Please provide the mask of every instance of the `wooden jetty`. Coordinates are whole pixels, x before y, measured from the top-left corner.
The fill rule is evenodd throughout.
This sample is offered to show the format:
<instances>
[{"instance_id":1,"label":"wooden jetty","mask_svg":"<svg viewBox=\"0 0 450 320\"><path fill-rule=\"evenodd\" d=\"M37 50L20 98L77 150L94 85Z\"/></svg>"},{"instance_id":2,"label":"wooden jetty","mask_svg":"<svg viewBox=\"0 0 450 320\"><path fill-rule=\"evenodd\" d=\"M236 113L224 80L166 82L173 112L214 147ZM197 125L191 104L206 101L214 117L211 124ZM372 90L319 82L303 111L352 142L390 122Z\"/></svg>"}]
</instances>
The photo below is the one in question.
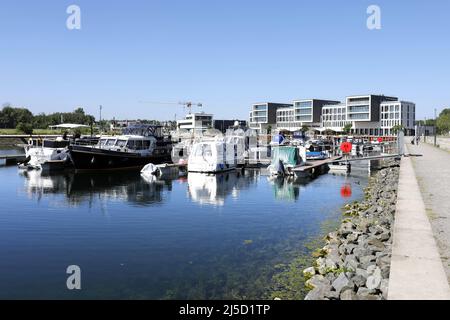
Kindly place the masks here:
<instances>
[{"instance_id":1,"label":"wooden jetty","mask_svg":"<svg viewBox=\"0 0 450 320\"><path fill-rule=\"evenodd\" d=\"M336 162L341 160L343 156L335 156L330 158L322 160L315 160L307 162L303 165L302 166L298 166L292 169L294 175L302 177L303 176L309 176L315 173L319 170L323 170L324 167L330 163Z\"/></svg>"}]
</instances>

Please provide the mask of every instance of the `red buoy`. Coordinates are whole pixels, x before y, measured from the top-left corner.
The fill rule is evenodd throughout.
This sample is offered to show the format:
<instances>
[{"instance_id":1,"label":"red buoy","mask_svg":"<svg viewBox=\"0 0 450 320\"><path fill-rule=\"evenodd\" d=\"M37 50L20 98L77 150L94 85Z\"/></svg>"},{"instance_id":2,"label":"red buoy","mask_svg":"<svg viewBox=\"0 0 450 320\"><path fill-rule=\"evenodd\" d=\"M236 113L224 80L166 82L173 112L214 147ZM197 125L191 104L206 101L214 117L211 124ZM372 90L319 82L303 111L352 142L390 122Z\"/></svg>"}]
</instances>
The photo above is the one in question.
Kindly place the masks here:
<instances>
[{"instance_id":1,"label":"red buoy","mask_svg":"<svg viewBox=\"0 0 450 320\"><path fill-rule=\"evenodd\" d=\"M342 198L350 198L352 195L352 189L350 184L346 184L342 186L340 192Z\"/></svg>"},{"instance_id":2,"label":"red buoy","mask_svg":"<svg viewBox=\"0 0 450 320\"><path fill-rule=\"evenodd\" d=\"M352 149L352 144L349 142L343 142L340 147L340 149L341 149L343 153L350 153Z\"/></svg>"}]
</instances>

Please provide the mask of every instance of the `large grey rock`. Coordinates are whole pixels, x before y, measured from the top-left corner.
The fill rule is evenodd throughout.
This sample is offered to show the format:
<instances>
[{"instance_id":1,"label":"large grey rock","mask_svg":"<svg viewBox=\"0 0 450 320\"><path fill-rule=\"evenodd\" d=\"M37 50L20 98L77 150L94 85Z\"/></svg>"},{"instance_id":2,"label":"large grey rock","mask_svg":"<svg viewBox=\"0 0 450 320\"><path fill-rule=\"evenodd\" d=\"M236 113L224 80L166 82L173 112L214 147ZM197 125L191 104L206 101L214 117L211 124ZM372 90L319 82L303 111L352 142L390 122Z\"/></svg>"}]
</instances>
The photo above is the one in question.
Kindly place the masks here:
<instances>
[{"instance_id":1,"label":"large grey rock","mask_svg":"<svg viewBox=\"0 0 450 320\"><path fill-rule=\"evenodd\" d=\"M342 224L338 231L338 233L342 235L343 236L345 236L352 233L354 229L353 228L353 224L350 222L346 222Z\"/></svg>"},{"instance_id":2,"label":"large grey rock","mask_svg":"<svg viewBox=\"0 0 450 320\"><path fill-rule=\"evenodd\" d=\"M368 269L368 273L369 275L366 282L366 287L370 290L378 289L380 286L382 278L381 271L379 267L377 266L370 266Z\"/></svg>"},{"instance_id":3,"label":"large grey rock","mask_svg":"<svg viewBox=\"0 0 450 320\"><path fill-rule=\"evenodd\" d=\"M356 231L357 230L363 233L366 233L371 223L370 222L368 219L362 218L359 222L356 227Z\"/></svg>"},{"instance_id":4,"label":"large grey rock","mask_svg":"<svg viewBox=\"0 0 450 320\"><path fill-rule=\"evenodd\" d=\"M353 277L352 280L357 287L361 287L365 285L367 280L367 278L362 275L357 275Z\"/></svg>"},{"instance_id":5,"label":"large grey rock","mask_svg":"<svg viewBox=\"0 0 450 320\"><path fill-rule=\"evenodd\" d=\"M357 269L359 264L357 260L355 255L348 255L347 257L346 255L344 262L344 266L345 268L350 269L354 271Z\"/></svg>"},{"instance_id":6,"label":"large grey rock","mask_svg":"<svg viewBox=\"0 0 450 320\"><path fill-rule=\"evenodd\" d=\"M349 280L345 275L344 273L341 273L332 284L332 286L336 291L336 292L340 293L343 288L349 285Z\"/></svg>"},{"instance_id":7,"label":"large grey rock","mask_svg":"<svg viewBox=\"0 0 450 320\"><path fill-rule=\"evenodd\" d=\"M314 276L316 272L314 268L315 267L310 267L305 269L304 268L303 273L304 277L308 279Z\"/></svg>"},{"instance_id":8,"label":"large grey rock","mask_svg":"<svg viewBox=\"0 0 450 320\"><path fill-rule=\"evenodd\" d=\"M333 270L337 269L337 264L332 260L328 258L319 258L316 260L317 264L317 271L321 274L323 275Z\"/></svg>"},{"instance_id":9,"label":"large grey rock","mask_svg":"<svg viewBox=\"0 0 450 320\"><path fill-rule=\"evenodd\" d=\"M367 272L367 270L359 268L357 268L355 272L355 273L357 276L361 276L366 279L367 279L368 275L369 276Z\"/></svg>"},{"instance_id":10,"label":"large grey rock","mask_svg":"<svg viewBox=\"0 0 450 320\"><path fill-rule=\"evenodd\" d=\"M361 245L355 248L354 247L353 253L355 256L360 257L369 255L373 252L371 250Z\"/></svg>"},{"instance_id":11,"label":"large grey rock","mask_svg":"<svg viewBox=\"0 0 450 320\"><path fill-rule=\"evenodd\" d=\"M327 295L331 290L331 286L318 286L309 292L304 299L307 300L325 300L325 299Z\"/></svg>"},{"instance_id":12,"label":"large grey rock","mask_svg":"<svg viewBox=\"0 0 450 320\"><path fill-rule=\"evenodd\" d=\"M358 287L357 294L359 296L363 296L373 294L375 294L376 290L369 289L366 287L360 287L359 289Z\"/></svg>"},{"instance_id":13,"label":"large grey rock","mask_svg":"<svg viewBox=\"0 0 450 320\"><path fill-rule=\"evenodd\" d=\"M387 255L385 255L377 257L376 262L377 265L381 268L382 268L386 266L390 266L391 261L391 257Z\"/></svg>"},{"instance_id":14,"label":"large grey rock","mask_svg":"<svg viewBox=\"0 0 450 320\"><path fill-rule=\"evenodd\" d=\"M378 295L373 294L363 295L358 295L357 293L356 298L358 300L381 300L381 297Z\"/></svg>"},{"instance_id":15,"label":"large grey rock","mask_svg":"<svg viewBox=\"0 0 450 320\"><path fill-rule=\"evenodd\" d=\"M391 236L389 231L385 231L387 232L384 232L377 236L377 239L381 241L385 241L389 240Z\"/></svg>"},{"instance_id":16,"label":"large grey rock","mask_svg":"<svg viewBox=\"0 0 450 320\"><path fill-rule=\"evenodd\" d=\"M345 254L348 255L352 254L354 249L358 247L357 245L353 244L347 244L345 247Z\"/></svg>"},{"instance_id":17,"label":"large grey rock","mask_svg":"<svg viewBox=\"0 0 450 320\"><path fill-rule=\"evenodd\" d=\"M341 256L337 250L332 250L327 256L328 259L332 261L335 265L340 265L344 262L343 261L341 257Z\"/></svg>"},{"instance_id":18,"label":"large grey rock","mask_svg":"<svg viewBox=\"0 0 450 320\"><path fill-rule=\"evenodd\" d=\"M390 266L383 266L381 269L380 267L381 271L381 275L383 279L389 279L390 275Z\"/></svg>"},{"instance_id":19,"label":"large grey rock","mask_svg":"<svg viewBox=\"0 0 450 320\"><path fill-rule=\"evenodd\" d=\"M338 300L340 298L340 294L337 292L332 290L327 292L325 297L331 300Z\"/></svg>"},{"instance_id":20,"label":"large grey rock","mask_svg":"<svg viewBox=\"0 0 450 320\"><path fill-rule=\"evenodd\" d=\"M367 242L371 249L375 248L379 251L383 251L385 248L385 244L381 241L375 238L372 238L367 241Z\"/></svg>"},{"instance_id":21,"label":"large grey rock","mask_svg":"<svg viewBox=\"0 0 450 320\"><path fill-rule=\"evenodd\" d=\"M358 238L360 234L359 232L352 232L352 233L347 235L346 239L348 243L356 243Z\"/></svg>"},{"instance_id":22,"label":"large grey rock","mask_svg":"<svg viewBox=\"0 0 450 320\"><path fill-rule=\"evenodd\" d=\"M387 279L383 279L381 282L380 286L380 290L382 294L383 299L387 300L388 294L389 281Z\"/></svg>"},{"instance_id":23,"label":"large grey rock","mask_svg":"<svg viewBox=\"0 0 450 320\"><path fill-rule=\"evenodd\" d=\"M353 300L355 299L355 295L354 291L350 289L345 289L340 295L340 300Z\"/></svg>"},{"instance_id":24,"label":"large grey rock","mask_svg":"<svg viewBox=\"0 0 450 320\"><path fill-rule=\"evenodd\" d=\"M315 275L310 279L305 282L306 285L311 287L314 288L325 286L330 286L330 282L328 279L321 275Z\"/></svg>"},{"instance_id":25,"label":"large grey rock","mask_svg":"<svg viewBox=\"0 0 450 320\"><path fill-rule=\"evenodd\" d=\"M375 264L376 257L373 255L368 255L360 257L359 256L359 260L361 264L362 268L367 269L371 264Z\"/></svg>"}]
</instances>

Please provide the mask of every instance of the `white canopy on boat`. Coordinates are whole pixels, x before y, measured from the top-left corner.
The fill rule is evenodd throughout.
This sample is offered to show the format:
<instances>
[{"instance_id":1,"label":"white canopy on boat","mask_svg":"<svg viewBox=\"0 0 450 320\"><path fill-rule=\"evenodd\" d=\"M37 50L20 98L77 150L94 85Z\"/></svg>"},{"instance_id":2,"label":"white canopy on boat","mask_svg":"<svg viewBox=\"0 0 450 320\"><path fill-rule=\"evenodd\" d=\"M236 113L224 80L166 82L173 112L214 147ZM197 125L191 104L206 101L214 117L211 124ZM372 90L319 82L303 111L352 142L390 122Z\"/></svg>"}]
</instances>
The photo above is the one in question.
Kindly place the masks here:
<instances>
[{"instance_id":1,"label":"white canopy on boat","mask_svg":"<svg viewBox=\"0 0 450 320\"><path fill-rule=\"evenodd\" d=\"M81 128L86 127L90 127L87 125L75 124L65 123L67 124L62 124L58 125L50 126L50 128L55 129L55 128L70 129Z\"/></svg>"}]
</instances>

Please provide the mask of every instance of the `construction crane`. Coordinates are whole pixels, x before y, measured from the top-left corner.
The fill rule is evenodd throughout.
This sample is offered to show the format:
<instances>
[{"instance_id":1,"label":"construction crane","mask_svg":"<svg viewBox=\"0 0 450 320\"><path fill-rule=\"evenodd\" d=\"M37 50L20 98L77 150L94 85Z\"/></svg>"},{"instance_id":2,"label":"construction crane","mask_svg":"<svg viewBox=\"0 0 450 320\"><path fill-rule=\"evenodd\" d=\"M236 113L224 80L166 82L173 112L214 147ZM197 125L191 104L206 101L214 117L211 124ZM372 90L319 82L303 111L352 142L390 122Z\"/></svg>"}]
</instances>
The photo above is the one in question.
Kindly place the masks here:
<instances>
[{"instance_id":1,"label":"construction crane","mask_svg":"<svg viewBox=\"0 0 450 320\"><path fill-rule=\"evenodd\" d=\"M174 105L181 105L185 108L183 109L188 109L188 114L191 114L192 112L192 108L195 106L200 108L204 106L203 105L202 103L196 103L188 101L186 102L161 102L143 101L139 101L139 103L150 104L155 104Z\"/></svg>"}]
</instances>

